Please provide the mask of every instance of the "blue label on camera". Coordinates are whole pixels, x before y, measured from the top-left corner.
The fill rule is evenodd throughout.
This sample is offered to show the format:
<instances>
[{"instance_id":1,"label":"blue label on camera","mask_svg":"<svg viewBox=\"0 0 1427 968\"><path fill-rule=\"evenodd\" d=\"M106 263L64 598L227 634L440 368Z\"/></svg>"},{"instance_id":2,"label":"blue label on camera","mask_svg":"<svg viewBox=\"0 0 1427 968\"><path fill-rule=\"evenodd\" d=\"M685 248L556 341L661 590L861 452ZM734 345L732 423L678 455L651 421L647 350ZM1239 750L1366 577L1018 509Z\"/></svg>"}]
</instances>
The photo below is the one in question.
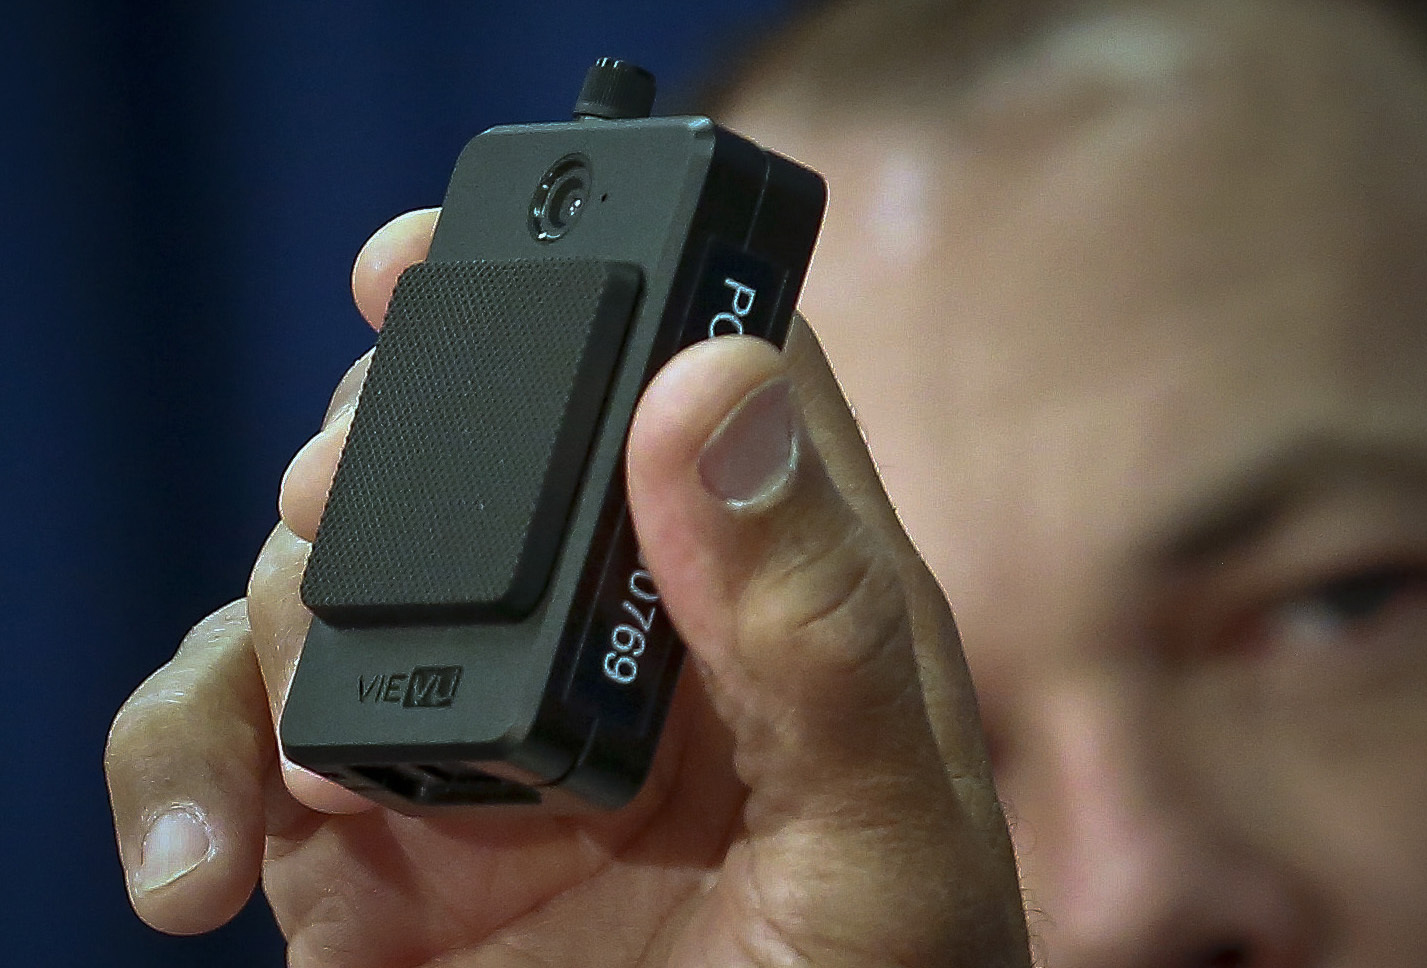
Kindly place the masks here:
<instances>
[{"instance_id":1,"label":"blue label on camera","mask_svg":"<svg viewBox=\"0 0 1427 968\"><path fill-rule=\"evenodd\" d=\"M716 237L708 244L685 325L681 346L718 335L745 334L768 338L783 336L771 333L775 312L779 303L787 273L785 269L750 254Z\"/></svg>"},{"instance_id":2,"label":"blue label on camera","mask_svg":"<svg viewBox=\"0 0 1427 968\"><path fill-rule=\"evenodd\" d=\"M598 717L605 726L616 726L643 734L676 638L661 603L651 576L640 562L627 515L623 515L612 537L610 557L601 577L590 622L585 631L567 699L572 707Z\"/></svg>"}]
</instances>

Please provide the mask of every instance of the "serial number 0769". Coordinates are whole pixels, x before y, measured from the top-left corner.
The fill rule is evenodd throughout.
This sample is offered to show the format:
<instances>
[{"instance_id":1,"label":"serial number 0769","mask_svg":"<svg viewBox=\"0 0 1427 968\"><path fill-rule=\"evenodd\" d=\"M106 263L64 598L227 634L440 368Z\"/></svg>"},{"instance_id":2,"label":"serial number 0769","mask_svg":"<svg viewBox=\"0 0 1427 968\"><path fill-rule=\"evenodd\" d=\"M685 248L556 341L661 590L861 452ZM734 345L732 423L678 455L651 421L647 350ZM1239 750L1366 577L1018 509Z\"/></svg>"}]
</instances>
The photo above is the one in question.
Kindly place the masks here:
<instances>
[{"instance_id":1,"label":"serial number 0769","mask_svg":"<svg viewBox=\"0 0 1427 968\"><path fill-rule=\"evenodd\" d=\"M640 568L632 571L627 586L628 594L621 602L622 609L629 617L629 621L616 625L610 633L609 648L603 660L603 670L607 678L620 685L628 685L635 680L639 672L639 659L645 651L648 636L657 615L658 595L649 572Z\"/></svg>"}]
</instances>

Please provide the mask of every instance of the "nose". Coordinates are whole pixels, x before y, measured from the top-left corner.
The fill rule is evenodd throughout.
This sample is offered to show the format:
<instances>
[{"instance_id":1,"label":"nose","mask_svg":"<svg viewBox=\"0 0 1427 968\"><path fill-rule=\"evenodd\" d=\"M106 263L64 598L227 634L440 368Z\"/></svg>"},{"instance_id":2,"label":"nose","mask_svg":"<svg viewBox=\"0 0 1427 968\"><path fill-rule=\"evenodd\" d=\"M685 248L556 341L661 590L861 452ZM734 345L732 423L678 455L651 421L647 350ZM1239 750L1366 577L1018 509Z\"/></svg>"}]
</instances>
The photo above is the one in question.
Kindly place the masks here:
<instances>
[{"instance_id":1,"label":"nose","mask_svg":"<svg viewBox=\"0 0 1427 968\"><path fill-rule=\"evenodd\" d=\"M1018 776L1007 791L1031 914L1040 963L1056 968L1285 968L1307 964L1309 918L1290 869L1256 850L1251 837L1177 780L1172 750L1144 727L1149 711L1109 689L1068 690L1043 704L1034 733L1038 746Z\"/></svg>"}]
</instances>

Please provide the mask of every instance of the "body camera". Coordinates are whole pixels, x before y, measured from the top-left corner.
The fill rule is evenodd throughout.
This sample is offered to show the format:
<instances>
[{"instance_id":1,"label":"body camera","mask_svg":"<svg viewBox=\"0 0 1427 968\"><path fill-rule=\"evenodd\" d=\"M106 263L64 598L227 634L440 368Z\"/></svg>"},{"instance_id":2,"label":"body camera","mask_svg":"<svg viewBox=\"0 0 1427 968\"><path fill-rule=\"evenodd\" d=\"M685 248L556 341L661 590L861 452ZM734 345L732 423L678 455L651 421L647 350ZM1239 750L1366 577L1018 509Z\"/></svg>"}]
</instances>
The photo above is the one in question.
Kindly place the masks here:
<instances>
[{"instance_id":1,"label":"body camera","mask_svg":"<svg viewBox=\"0 0 1427 968\"><path fill-rule=\"evenodd\" d=\"M654 79L628 62L602 60L591 69L571 122L496 127L471 140L455 167L427 261L407 269L396 287L304 577L302 597L314 616L281 721L281 742L293 761L405 813L459 804L621 805L636 793L650 767L683 652L640 558L627 513L622 468L624 440L638 396L655 371L682 346L723 333L748 333L782 344L826 204L819 176L700 117L648 117Z\"/></svg>"}]
</instances>

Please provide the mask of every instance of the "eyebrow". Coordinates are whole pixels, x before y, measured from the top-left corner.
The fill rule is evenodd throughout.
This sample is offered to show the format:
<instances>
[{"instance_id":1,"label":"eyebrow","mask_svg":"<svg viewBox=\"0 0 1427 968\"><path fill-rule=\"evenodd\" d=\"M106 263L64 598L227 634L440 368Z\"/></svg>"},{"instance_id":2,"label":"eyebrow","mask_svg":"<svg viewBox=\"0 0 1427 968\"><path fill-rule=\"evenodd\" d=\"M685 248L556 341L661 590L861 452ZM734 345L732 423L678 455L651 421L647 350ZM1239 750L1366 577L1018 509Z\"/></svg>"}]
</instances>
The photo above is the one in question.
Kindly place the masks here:
<instances>
[{"instance_id":1,"label":"eyebrow","mask_svg":"<svg viewBox=\"0 0 1427 968\"><path fill-rule=\"evenodd\" d=\"M1292 509L1316 491L1342 480L1384 483L1396 488L1427 495L1427 444L1383 438L1355 439L1310 433L1271 450L1265 458L1205 489L1191 504L1168 517L1152 549L1155 559L1173 566L1190 566L1219 558L1262 537Z\"/></svg>"}]
</instances>

